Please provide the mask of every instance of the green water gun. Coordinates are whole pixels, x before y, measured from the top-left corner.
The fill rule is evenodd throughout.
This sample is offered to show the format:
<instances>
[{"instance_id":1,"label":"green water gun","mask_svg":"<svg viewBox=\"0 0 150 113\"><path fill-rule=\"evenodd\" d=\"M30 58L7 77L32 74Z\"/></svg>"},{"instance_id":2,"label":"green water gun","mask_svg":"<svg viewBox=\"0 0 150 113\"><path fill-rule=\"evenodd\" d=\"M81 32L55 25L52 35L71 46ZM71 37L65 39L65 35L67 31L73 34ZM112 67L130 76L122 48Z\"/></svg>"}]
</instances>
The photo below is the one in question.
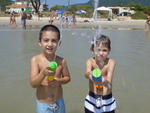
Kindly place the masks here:
<instances>
[{"instance_id":1,"label":"green water gun","mask_svg":"<svg viewBox=\"0 0 150 113\"><path fill-rule=\"evenodd\" d=\"M55 71L57 67L57 63L53 61L54 62L50 62L49 66L50 66L49 70L54 71ZM54 79L54 75L49 75L48 78L49 81L53 81Z\"/></svg>"},{"instance_id":2,"label":"green water gun","mask_svg":"<svg viewBox=\"0 0 150 113\"><path fill-rule=\"evenodd\" d=\"M99 69L97 68L93 70L92 73L92 77L94 81L98 82L102 82L102 71ZM96 85L97 90L98 89L102 89L103 87L103 85Z\"/></svg>"}]
</instances>

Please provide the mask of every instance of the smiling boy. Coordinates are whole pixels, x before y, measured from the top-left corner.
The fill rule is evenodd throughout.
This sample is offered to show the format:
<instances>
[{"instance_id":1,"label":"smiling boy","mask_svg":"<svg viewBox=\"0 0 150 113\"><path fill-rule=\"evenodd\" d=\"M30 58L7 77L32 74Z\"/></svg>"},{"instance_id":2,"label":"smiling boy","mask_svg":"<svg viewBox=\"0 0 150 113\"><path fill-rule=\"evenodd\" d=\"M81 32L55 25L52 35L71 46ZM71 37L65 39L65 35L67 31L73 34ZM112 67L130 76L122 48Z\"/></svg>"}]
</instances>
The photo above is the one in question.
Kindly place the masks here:
<instances>
[{"instance_id":1,"label":"smiling boy","mask_svg":"<svg viewBox=\"0 0 150 113\"><path fill-rule=\"evenodd\" d=\"M43 52L37 55L32 57L30 63L30 83L33 88L36 88L36 97L37 109L37 113L65 113L65 106L63 97L63 93L62 84L65 84L69 82L70 80L70 74L68 68L67 63L65 59L55 54L56 51L58 46L60 46L61 41L60 40L60 32L58 28L56 26L52 25L45 25L45 26L41 28L39 35L39 41L38 43L40 47L41 47ZM57 64L58 65L55 71L53 71L49 70L50 66L49 65L50 62L53 62L54 60ZM48 80L48 76L50 75L54 75L54 80L52 81Z\"/></svg>"}]
</instances>

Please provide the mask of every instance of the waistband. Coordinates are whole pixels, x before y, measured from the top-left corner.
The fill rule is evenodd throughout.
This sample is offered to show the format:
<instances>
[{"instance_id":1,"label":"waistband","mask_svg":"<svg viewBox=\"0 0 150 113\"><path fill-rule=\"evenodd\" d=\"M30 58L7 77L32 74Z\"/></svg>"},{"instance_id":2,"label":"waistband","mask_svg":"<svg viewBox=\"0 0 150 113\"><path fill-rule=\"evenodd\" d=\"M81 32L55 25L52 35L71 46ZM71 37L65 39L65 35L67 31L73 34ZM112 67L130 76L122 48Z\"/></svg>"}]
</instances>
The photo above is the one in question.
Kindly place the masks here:
<instances>
[{"instance_id":1,"label":"waistband","mask_svg":"<svg viewBox=\"0 0 150 113\"><path fill-rule=\"evenodd\" d=\"M89 96L94 97L92 98L97 98L101 97L103 99L108 99L112 98L112 93L111 93L107 95L102 95L104 96L96 94L90 91L89 92Z\"/></svg>"}]
</instances>

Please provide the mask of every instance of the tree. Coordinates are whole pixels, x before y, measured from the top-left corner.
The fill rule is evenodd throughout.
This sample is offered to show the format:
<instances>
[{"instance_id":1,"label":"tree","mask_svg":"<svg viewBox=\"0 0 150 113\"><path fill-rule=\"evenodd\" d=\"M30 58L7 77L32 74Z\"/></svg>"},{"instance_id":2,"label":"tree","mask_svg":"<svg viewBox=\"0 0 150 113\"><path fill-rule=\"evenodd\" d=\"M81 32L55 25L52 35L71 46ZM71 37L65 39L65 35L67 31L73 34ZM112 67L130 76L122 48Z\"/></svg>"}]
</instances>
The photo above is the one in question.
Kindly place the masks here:
<instances>
[{"instance_id":1,"label":"tree","mask_svg":"<svg viewBox=\"0 0 150 113\"><path fill-rule=\"evenodd\" d=\"M65 6L62 5L56 5L50 8L52 9L49 10L53 11L59 10L63 9L61 8Z\"/></svg>"},{"instance_id":2,"label":"tree","mask_svg":"<svg viewBox=\"0 0 150 113\"><path fill-rule=\"evenodd\" d=\"M131 3L127 6L132 7L130 8L136 11L143 11L144 10L144 6L143 6L140 4Z\"/></svg>"},{"instance_id":3,"label":"tree","mask_svg":"<svg viewBox=\"0 0 150 113\"><path fill-rule=\"evenodd\" d=\"M9 5L13 2L10 0L0 0L0 11L5 11L5 6Z\"/></svg>"},{"instance_id":4,"label":"tree","mask_svg":"<svg viewBox=\"0 0 150 113\"><path fill-rule=\"evenodd\" d=\"M150 7L145 7L144 12L146 14L150 15Z\"/></svg>"},{"instance_id":5,"label":"tree","mask_svg":"<svg viewBox=\"0 0 150 113\"><path fill-rule=\"evenodd\" d=\"M39 10L41 4L40 0L30 0L30 1L32 5L35 10L36 14L37 12L38 14Z\"/></svg>"}]
</instances>

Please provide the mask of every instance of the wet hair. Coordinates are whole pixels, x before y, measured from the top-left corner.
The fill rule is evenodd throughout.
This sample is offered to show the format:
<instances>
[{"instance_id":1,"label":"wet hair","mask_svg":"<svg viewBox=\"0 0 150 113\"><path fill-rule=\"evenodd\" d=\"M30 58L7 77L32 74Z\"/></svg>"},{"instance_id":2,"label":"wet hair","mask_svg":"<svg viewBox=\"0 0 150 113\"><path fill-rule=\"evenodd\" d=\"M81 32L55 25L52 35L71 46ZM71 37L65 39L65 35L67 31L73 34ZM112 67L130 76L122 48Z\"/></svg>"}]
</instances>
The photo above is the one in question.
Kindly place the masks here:
<instances>
[{"instance_id":1,"label":"wet hair","mask_svg":"<svg viewBox=\"0 0 150 113\"><path fill-rule=\"evenodd\" d=\"M97 37L94 45L94 41L91 45L90 51L91 50L93 53L94 51L94 47L95 45L98 46L101 44L109 49L110 52L111 48L111 42L108 36L102 35L99 36L101 37Z\"/></svg>"},{"instance_id":2,"label":"wet hair","mask_svg":"<svg viewBox=\"0 0 150 113\"><path fill-rule=\"evenodd\" d=\"M59 41L60 39L60 31L56 26L52 25L46 25L42 27L39 33L39 41L41 41L43 32L48 31L52 31L57 33L57 37Z\"/></svg>"}]
</instances>

